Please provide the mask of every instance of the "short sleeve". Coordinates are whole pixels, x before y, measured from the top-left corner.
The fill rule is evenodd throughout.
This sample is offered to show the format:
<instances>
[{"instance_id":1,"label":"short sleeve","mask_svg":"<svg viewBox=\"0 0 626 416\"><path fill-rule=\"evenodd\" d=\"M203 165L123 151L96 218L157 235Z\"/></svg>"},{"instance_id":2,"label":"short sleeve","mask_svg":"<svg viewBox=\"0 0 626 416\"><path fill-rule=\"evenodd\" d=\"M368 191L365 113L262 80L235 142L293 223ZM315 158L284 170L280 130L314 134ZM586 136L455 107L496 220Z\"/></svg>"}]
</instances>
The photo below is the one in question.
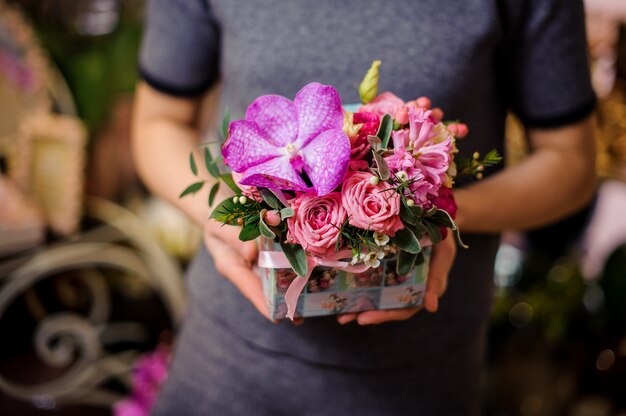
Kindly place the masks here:
<instances>
[{"instance_id":1,"label":"short sleeve","mask_svg":"<svg viewBox=\"0 0 626 416\"><path fill-rule=\"evenodd\" d=\"M201 95L219 78L220 34L219 26L208 3L209 0L150 0L147 7L146 24L139 59L139 72L141 77L155 89L171 95L187 97Z\"/></svg>"},{"instance_id":2,"label":"short sleeve","mask_svg":"<svg viewBox=\"0 0 626 416\"><path fill-rule=\"evenodd\" d=\"M596 99L590 78L585 29L585 18L582 0L528 0L520 3L524 5L519 12L519 19L512 34L506 55L509 59L507 83L510 107L527 127L553 128L577 122L588 116L595 109Z\"/></svg>"}]
</instances>

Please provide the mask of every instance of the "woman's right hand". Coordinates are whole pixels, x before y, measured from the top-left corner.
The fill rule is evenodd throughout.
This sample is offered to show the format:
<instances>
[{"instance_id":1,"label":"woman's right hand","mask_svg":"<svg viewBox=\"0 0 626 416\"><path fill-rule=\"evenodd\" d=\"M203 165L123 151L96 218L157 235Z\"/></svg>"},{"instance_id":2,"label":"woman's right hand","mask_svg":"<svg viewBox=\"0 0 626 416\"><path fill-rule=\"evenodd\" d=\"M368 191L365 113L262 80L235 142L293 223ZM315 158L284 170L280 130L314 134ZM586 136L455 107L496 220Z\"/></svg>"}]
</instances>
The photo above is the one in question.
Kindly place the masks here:
<instances>
[{"instance_id":1,"label":"woman's right hand","mask_svg":"<svg viewBox=\"0 0 626 416\"><path fill-rule=\"evenodd\" d=\"M211 219L206 224L204 231L204 241L207 248L213 257L215 266L220 275L231 281L247 299L251 301L260 313L268 319L273 321L269 314L263 291L260 276L253 270L253 265L257 258L257 247L255 241L241 242L238 237L241 227L223 225Z\"/></svg>"}]
</instances>

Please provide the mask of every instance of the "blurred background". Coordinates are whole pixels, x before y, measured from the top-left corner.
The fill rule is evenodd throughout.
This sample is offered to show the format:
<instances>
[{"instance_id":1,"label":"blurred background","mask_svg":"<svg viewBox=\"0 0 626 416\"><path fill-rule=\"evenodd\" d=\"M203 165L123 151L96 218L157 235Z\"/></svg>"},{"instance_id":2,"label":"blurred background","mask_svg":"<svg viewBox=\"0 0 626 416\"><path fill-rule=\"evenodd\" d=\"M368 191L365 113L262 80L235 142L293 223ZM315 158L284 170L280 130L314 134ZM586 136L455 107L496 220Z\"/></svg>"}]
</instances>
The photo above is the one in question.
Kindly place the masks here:
<instances>
[{"instance_id":1,"label":"blurred background","mask_svg":"<svg viewBox=\"0 0 626 416\"><path fill-rule=\"evenodd\" d=\"M173 208L149 195L137 179L131 160L129 135L133 88L137 80L136 61L142 30L144 0L0 0L0 415L146 415L167 373L170 351L185 305L183 270L199 243L199 232ZM598 111L598 190L595 200L581 212L553 226L525 234L505 233L494 270L496 296L489 339L484 396L487 415L525 415L626 416L626 30L626 0L587 0L589 46L594 84L600 100ZM528 153L523 128L510 116L507 138L507 163L515 164Z\"/></svg>"}]
</instances>

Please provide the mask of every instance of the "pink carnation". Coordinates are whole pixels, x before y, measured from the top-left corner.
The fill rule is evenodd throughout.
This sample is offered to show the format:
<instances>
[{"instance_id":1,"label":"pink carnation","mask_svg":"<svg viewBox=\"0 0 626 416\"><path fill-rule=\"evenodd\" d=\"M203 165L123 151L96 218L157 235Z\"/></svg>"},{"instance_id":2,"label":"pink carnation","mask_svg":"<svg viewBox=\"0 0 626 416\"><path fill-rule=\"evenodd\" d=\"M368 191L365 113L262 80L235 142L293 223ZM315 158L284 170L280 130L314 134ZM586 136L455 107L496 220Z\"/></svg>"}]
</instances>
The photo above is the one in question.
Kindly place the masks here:
<instances>
[{"instance_id":1,"label":"pink carnation","mask_svg":"<svg viewBox=\"0 0 626 416\"><path fill-rule=\"evenodd\" d=\"M438 194L436 198L433 199L432 204L438 208L445 211L454 219L456 218L457 210L457 205L453 193L452 189L447 187L441 187ZM442 238L446 238L448 232L448 228L441 228L440 230Z\"/></svg>"},{"instance_id":2,"label":"pink carnation","mask_svg":"<svg viewBox=\"0 0 626 416\"><path fill-rule=\"evenodd\" d=\"M364 170L369 167L369 163L366 159L370 153L371 147L368 141L368 136L376 134L380 123L380 117L374 113L358 112L353 114L353 125L361 124L361 128L356 136L350 138L351 145L350 168L352 170Z\"/></svg>"},{"instance_id":3,"label":"pink carnation","mask_svg":"<svg viewBox=\"0 0 626 416\"><path fill-rule=\"evenodd\" d=\"M383 92L367 104L360 107L358 112L366 112L373 113L381 117L387 114L391 115L392 117L405 105L404 101L391 92Z\"/></svg>"},{"instance_id":4,"label":"pink carnation","mask_svg":"<svg viewBox=\"0 0 626 416\"><path fill-rule=\"evenodd\" d=\"M288 230L287 241L302 245L305 251L322 256L331 254L334 249L339 234L339 230L347 218L347 213L341 203L341 193L334 192L318 197L314 192L298 195L291 203L296 215L287 219Z\"/></svg>"},{"instance_id":5,"label":"pink carnation","mask_svg":"<svg viewBox=\"0 0 626 416\"><path fill-rule=\"evenodd\" d=\"M370 181L373 175L368 172L355 172L344 180L342 188L342 204L350 214L349 224L366 230L370 230L392 236L404 226L399 216L401 201L400 195L394 191L383 181L374 186Z\"/></svg>"}]
</instances>

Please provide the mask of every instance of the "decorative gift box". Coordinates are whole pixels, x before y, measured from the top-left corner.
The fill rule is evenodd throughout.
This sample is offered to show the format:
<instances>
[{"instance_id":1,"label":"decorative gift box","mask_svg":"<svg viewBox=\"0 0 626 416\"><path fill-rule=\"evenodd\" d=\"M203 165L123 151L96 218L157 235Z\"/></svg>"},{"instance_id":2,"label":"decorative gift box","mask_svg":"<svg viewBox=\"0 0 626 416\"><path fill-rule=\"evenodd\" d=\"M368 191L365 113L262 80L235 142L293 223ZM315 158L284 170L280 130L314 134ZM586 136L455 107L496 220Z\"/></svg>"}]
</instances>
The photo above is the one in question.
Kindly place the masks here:
<instances>
[{"instance_id":1,"label":"decorative gift box","mask_svg":"<svg viewBox=\"0 0 626 416\"><path fill-rule=\"evenodd\" d=\"M323 266L315 266L302 291L296 298L295 317L313 317L365 311L367 310L417 307L422 305L427 278L430 252L430 247L424 247L424 261L420 264L416 264L407 275L399 275L396 270L398 253L390 253L380 261L380 266L360 272L351 271L350 258L344 261L345 265L339 268ZM259 258L269 260L265 264L274 262L276 267L260 267L260 273L270 316L277 320L285 318L288 310L286 299L288 289L297 276L283 255L279 244L267 239L261 239L261 254Z\"/></svg>"}]
</instances>

